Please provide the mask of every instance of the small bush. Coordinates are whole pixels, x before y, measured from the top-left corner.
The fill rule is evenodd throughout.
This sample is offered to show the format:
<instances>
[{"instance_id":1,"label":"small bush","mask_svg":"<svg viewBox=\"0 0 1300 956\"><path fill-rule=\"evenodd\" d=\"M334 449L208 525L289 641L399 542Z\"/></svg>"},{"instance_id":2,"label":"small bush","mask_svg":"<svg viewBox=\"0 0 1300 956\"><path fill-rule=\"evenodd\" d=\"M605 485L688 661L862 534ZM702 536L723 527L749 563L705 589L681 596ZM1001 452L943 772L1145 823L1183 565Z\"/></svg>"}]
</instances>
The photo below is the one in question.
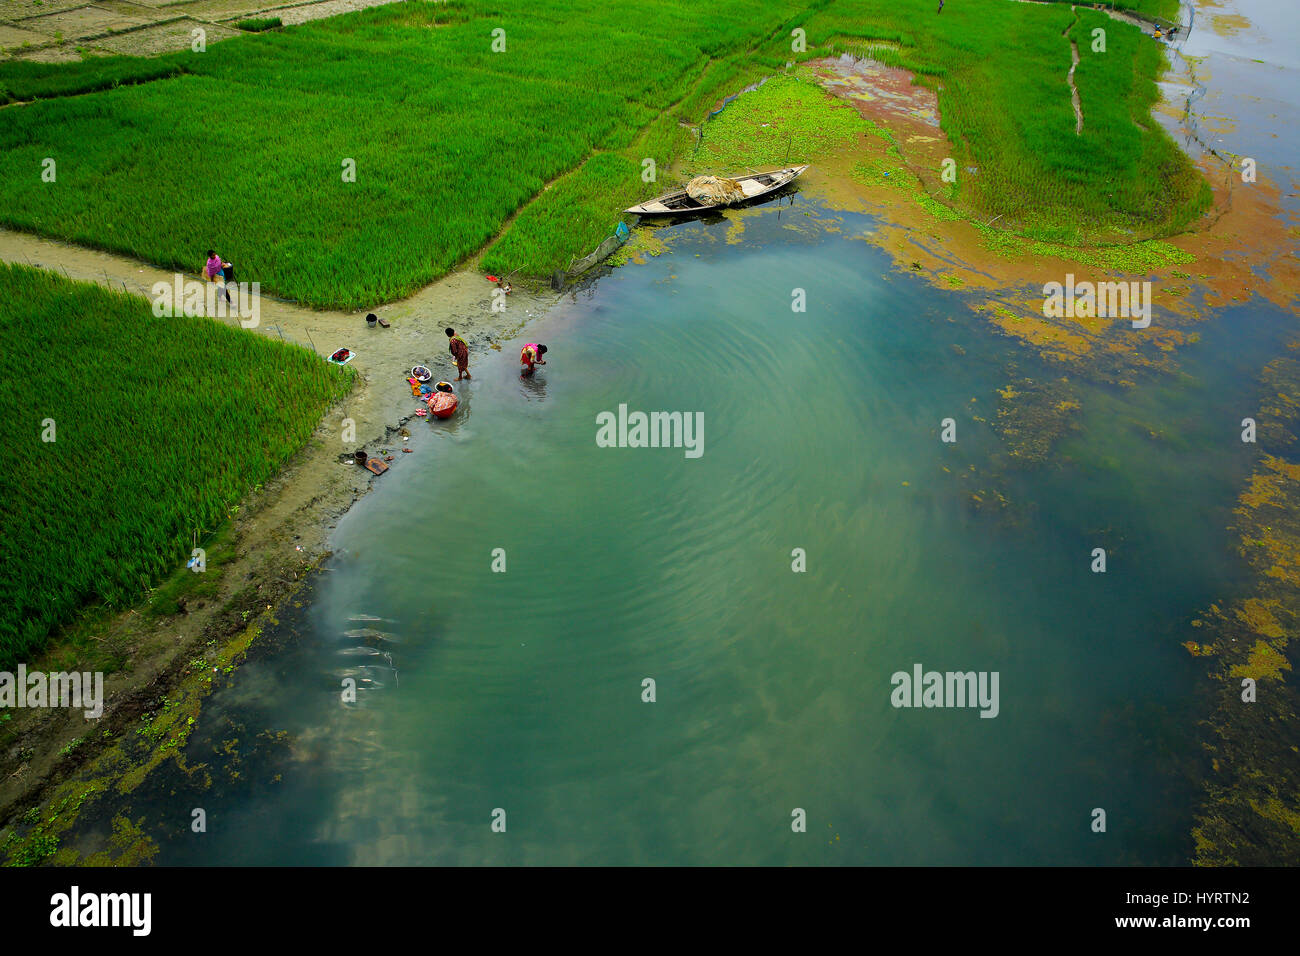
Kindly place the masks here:
<instances>
[{"instance_id":1,"label":"small bush","mask_svg":"<svg viewBox=\"0 0 1300 956\"><path fill-rule=\"evenodd\" d=\"M283 25L281 18L277 17L266 17L262 18L249 18L237 21L234 25L239 29L251 32L261 32L282 27Z\"/></svg>"}]
</instances>

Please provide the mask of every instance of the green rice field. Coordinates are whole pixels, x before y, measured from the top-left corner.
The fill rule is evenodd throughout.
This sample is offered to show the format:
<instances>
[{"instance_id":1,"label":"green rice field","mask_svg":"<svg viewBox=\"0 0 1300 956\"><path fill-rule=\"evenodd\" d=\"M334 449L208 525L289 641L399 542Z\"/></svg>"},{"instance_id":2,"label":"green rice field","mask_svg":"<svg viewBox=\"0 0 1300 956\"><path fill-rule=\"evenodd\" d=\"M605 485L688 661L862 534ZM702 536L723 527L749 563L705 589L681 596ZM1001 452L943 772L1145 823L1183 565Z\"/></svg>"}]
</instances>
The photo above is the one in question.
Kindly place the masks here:
<instances>
[{"instance_id":1,"label":"green rice field","mask_svg":"<svg viewBox=\"0 0 1300 956\"><path fill-rule=\"evenodd\" d=\"M0 263L0 414L14 432L34 437L0 474L0 541L0 671L41 649L50 630L87 605L123 606L139 600L150 586L185 563L196 540L202 545L253 487L271 477L311 435L326 407L350 389L353 371L331 366L310 351L205 318L156 318L145 299L83 283L75 283L42 270Z\"/></svg>"},{"instance_id":2,"label":"green rice field","mask_svg":"<svg viewBox=\"0 0 1300 956\"><path fill-rule=\"evenodd\" d=\"M197 270L207 247L216 247L267 290L318 307L358 308L401 297L475 257L487 270L540 277L591 251L619 220L622 208L664 188L672 163L690 155L691 131L724 97L797 61L831 53L864 51L909 69L938 93L942 122L962 167L977 170L957 184L964 205L1034 238L1065 242L1116 242L1177 231L1203 210L1209 196L1195 169L1148 117L1163 54L1137 28L1063 5L967 0L935 16L932 0L823 0L811 4L724 0L703 7L683 0L634 0L615 6L588 0L565 0L545 7L509 0L493 4L407 2L214 44L205 52L60 64L0 63L0 99L23 103L0 111L0 223L130 255L169 269ZM1109 52L1093 55L1085 43L1076 77L1085 115L1084 134L1076 137L1067 81L1071 38L1083 34L1104 19ZM661 174L654 185L641 180L644 159L654 159ZM40 177L46 158L57 163L54 183ZM805 30L806 50L791 50L795 29Z\"/></svg>"}]
</instances>

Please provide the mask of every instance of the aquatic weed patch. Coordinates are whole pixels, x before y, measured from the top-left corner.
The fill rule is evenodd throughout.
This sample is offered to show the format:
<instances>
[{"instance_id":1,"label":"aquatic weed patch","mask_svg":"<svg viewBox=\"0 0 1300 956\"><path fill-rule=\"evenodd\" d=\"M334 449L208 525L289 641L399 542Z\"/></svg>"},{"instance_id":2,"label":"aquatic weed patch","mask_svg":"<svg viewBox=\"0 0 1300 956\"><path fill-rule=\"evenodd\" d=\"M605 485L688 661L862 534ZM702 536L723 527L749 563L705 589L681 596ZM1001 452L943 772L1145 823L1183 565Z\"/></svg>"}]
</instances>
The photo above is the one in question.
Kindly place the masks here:
<instances>
[{"instance_id":1,"label":"aquatic weed patch","mask_svg":"<svg viewBox=\"0 0 1300 956\"><path fill-rule=\"evenodd\" d=\"M1010 256L1038 255L1054 257L1069 262L1078 262L1098 268L1133 274L1140 274L1172 265L1189 263L1195 260L1195 256L1162 239L1150 239L1125 244L1082 246L1051 242L1018 235L977 223L976 227L981 233L988 248L997 255Z\"/></svg>"},{"instance_id":2,"label":"aquatic weed patch","mask_svg":"<svg viewBox=\"0 0 1300 956\"><path fill-rule=\"evenodd\" d=\"M547 194L547 201L526 206L510 229L483 255L482 264L484 270L509 274L517 270L526 275L540 275L554 268L566 268L569 263L561 258L566 250L570 259L590 251L561 240L563 236L588 237L607 233L619 217L610 209L619 209L635 201L640 183L640 166L625 156L612 153L597 153L577 170L554 184Z\"/></svg>"},{"instance_id":3,"label":"aquatic weed patch","mask_svg":"<svg viewBox=\"0 0 1300 956\"><path fill-rule=\"evenodd\" d=\"M1300 464L1295 464L1295 428L1300 419L1300 363L1290 357L1271 361L1262 374L1265 393L1259 416L1260 461L1239 496L1234 515L1240 553L1253 574L1245 593L1212 605L1192 623L1205 637L1183 644L1193 656L1210 658L1214 703L1203 742L1209 759L1202 800L1192 833L1197 865L1226 866L1293 865L1300 861L1300 772L1295 756L1300 743L1294 714L1300 701L1295 682L1296 644L1292 639L1300 612Z\"/></svg>"},{"instance_id":4,"label":"aquatic weed patch","mask_svg":"<svg viewBox=\"0 0 1300 956\"><path fill-rule=\"evenodd\" d=\"M349 390L354 373L329 365L309 351L204 318L156 318L145 300L26 267L0 264L0 413L24 436L0 482L6 505L0 527L0 668L39 650L50 630L87 605L125 606L139 599L150 586L185 563L192 546L222 525L230 511L254 486L270 477L310 437L326 407Z\"/></svg>"},{"instance_id":5,"label":"aquatic weed patch","mask_svg":"<svg viewBox=\"0 0 1300 956\"><path fill-rule=\"evenodd\" d=\"M794 77L780 76L769 80L756 90L739 97L703 126L701 143L688 160L688 164L703 169L743 172L747 169L805 162L812 157L852 148L868 128L866 122L850 107L833 100L818 86Z\"/></svg>"}]
</instances>

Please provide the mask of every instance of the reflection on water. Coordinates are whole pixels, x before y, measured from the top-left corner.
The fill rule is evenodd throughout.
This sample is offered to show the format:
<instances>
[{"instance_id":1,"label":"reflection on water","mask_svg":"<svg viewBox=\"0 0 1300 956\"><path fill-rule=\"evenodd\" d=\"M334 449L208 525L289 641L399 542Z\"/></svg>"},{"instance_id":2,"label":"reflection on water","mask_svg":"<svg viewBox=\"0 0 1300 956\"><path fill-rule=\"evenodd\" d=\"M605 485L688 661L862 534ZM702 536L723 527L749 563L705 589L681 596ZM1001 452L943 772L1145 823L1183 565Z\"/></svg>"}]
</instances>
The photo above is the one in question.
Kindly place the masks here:
<instances>
[{"instance_id":1,"label":"reflection on water","mask_svg":"<svg viewBox=\"0 0 1300 956\"><path fill-rule=\"evenodd\" d=\"M545 368L538 368L533 373L521 372L519 378L519 390L525 399L536 402L542 402L546 400L547 384L547 373Z\"/></svg>"}]
</instances>

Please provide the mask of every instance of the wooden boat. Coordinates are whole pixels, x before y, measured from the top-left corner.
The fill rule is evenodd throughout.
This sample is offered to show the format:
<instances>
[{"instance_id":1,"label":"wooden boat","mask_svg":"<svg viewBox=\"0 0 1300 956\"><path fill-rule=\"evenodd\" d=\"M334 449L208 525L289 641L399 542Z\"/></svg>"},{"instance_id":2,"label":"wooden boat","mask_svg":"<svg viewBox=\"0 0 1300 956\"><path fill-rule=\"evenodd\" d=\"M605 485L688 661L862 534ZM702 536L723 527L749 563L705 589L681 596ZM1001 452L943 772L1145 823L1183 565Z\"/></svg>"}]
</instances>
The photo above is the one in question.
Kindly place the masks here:
<instances>
[{"instance_id":1,"label":"wooden boat","mask_svg":"<svg viewBox=\"0 0 1300 956\"><path fill-rule=\"evenodd\" d=\"M668 215L689 215L750 201L774 193L789 184L810 167L806 164L778 170L735 177L735 181L739 183L745 195L745 199L731 203L709 204L701 202L689 196L684 188L664 195L627 209L626 212L645 216Z\"/></svg>"}]
</instances>

